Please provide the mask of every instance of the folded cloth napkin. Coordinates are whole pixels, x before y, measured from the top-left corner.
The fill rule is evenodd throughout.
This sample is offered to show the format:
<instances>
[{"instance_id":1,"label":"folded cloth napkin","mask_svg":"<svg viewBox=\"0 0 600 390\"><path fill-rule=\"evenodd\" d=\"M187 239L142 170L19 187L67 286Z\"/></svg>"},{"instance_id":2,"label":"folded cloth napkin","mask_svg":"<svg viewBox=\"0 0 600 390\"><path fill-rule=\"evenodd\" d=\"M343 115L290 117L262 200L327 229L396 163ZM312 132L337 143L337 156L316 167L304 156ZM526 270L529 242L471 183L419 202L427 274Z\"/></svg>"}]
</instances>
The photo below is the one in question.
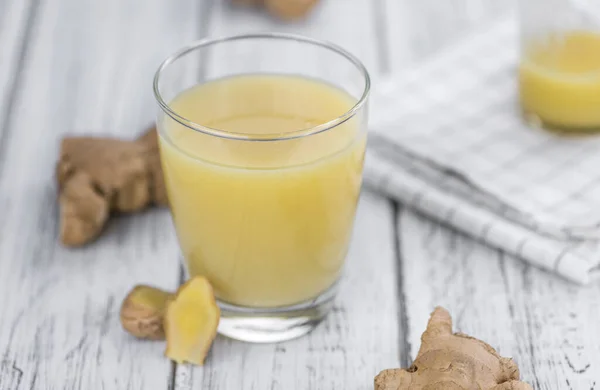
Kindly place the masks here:
<instances>
[{"instance_id":1,"label":"folded cloth napkin","mask_svg":"<svg viewBox=\"0 0 600 390\"><path fill-rule=\"evenodd\" d=\"M371 103L371 132L365 168L365 183L437 220L529 262L580 284L587 284L600 273L600 137L570 137L530 127L523 122L518 102L517 77L518 51L518 34L514 17L507 17L473 33L463 40L403 74L383 81L374 88Z\"/></svg>"}]
</instances>

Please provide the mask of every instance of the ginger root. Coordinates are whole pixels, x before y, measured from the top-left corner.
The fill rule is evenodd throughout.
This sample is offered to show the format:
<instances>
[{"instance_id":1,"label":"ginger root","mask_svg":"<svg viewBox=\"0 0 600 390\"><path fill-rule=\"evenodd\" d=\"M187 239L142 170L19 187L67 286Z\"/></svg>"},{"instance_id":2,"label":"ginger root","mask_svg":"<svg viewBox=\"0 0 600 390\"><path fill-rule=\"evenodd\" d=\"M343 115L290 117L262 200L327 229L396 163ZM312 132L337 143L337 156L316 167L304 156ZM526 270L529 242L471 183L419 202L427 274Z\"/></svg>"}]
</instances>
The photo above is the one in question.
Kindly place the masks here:
<instances>
[{"instance_id":1,"label":"ginger root","mask_svg":"<svg viewBox=\"0 0 600 390\"><path fill-rule=\"evenodd\" d=\"M464 334L452 332L452 320L449 313L441 307L437 307L431 315L427 328L421 338L421 347L413 364L407 369L392 369L384 370L375 377L375 390L428 390L441 389L464 390L478 389L487 390L531 390L530 385L519 380L520 375L517 365L512 359L502 357L487 343Z\"/></svg>"},{"instance_id":2,"label":"ginger root","mask_svg":"<svg viewBox=\"0 0 600 390\"><path fill-rule=\"evenodd\" d=\"M65 246L81 246L93 240L100 234L108 219L111 212L134 212L145 208L151 204L165 205L167 201L158 151L157 131L154 127L137 141L129 141L107 138L81 137L66 137L61 144L60 158L56 168L56 176L59 188L60 224L60 239Z\"/></svg>"},{"instance_id":3,"label":"ginger root","mask_svg":"<svg viewBox=\"0 0 600 390\"><path fill-rule=\"evenodd\" d=\"M188 362L202 366L216 335L220 316L220 309L216 303L212 287L206 279L198 276L190 280L180 287L174 299L169 303L164 320L164 324L167 341L166 356L178 363Z\"/></svg>"},{"instance_id":4,"label":"ginger root","mask_svg":"<svg viewBox=\"0 0 600 390\"><path fill-rule=\"evenodd\" d=\"M164 316L168 303L172 299L173 294L156 288L144 285L137 285L125 298L121 307L120 316L121 323L124 329L135 337L154 340L165 340L165 335L163 323Z\"/></svg>"},{"instance_id":5,"label":"ginger root","mask_svg":"<svg viewBox=\"0 0 600 390\"><path fill-rule=\"evenodd\" d=\"M145 285L138 285L131 290L124 300L121 308L120 317L123 328L129 333L139 338L155 340L167 340L166 356L178 363L185 362L202 365L216 335L220 317L220 310L216 302L212 287L206 278L198 276L191 279L181 286L175 294Z\"/></svg>"},{"instance_id":6,"label":"ginger root","mask_svg":"<svg viewBox=\"0 0 600 390\"><path fill-rule=\"evenodd\" d=\"M313 7L317 4L318 0L233 0L234 4L256 6L262 5L274 16L284 20L291 20L298 19L308 14Z\"/></svg>"}]
</instances>

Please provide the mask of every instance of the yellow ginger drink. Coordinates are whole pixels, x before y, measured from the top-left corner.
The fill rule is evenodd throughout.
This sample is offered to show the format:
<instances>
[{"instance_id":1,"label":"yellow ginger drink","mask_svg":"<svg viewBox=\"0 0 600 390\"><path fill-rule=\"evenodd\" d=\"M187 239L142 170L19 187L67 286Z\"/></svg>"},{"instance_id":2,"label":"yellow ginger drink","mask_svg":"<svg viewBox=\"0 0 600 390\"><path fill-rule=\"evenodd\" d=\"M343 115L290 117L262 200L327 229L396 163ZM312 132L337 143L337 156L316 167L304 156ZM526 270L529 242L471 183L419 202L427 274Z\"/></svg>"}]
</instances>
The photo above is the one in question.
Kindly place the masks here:
<instances>
[{"instance_id":1,"label":"yellow ginger drink","mask_svg":"<svg viewBox=\"0 0 600 390\"><path fill-rule=\"evenodd\" d=\"M278 342L301 336L314 328L331 310L350 239L360 188L366 140L367 106L370 84L368 72L356 57L336 45L295 35L272 33L260 33L197 41L184 47L163 62L154 77L154 93L160 108L157 122L161 158L170 205L180 247L190 276L204 276L212 285L220 310L218 333L239 340L253 342Z\"/></svg>"},{"instance_id":2,"label":"yellow ginger drink","mask_svg":"<svg viewBox=\"0 0 600 390\"><path fill-rule=\"evenodd\" d=\"M520 94L522 107L527 114L533 115L546 125L562 129L582 131L600 131L600 33L580 31L573 31L546 39L540 43L531 43L526 47L520 67Z\"/></svg>"},{"instance_id":3,"label":"yellow ginger drink","mask_svg":"<svg viewBox=\"0 0 600 390\"><path fill-rule=\"evenodd\" d=\"M187 120L218 132L221 136L191 129L170 118L163 123L160 139L161 156L172 214L180 245L191 276L203 275L210 281L219 300L236 306L269 308L292 305L315 298L332 286L339 277L348 247L360 188L365 144L364 115L355 115L334 127L314 128L346 114L356 103L356 99L334 86L305 77L273 74L248 74L219 79L184 90L169 103L171 110Z\"/></svg>"}]
</instances>

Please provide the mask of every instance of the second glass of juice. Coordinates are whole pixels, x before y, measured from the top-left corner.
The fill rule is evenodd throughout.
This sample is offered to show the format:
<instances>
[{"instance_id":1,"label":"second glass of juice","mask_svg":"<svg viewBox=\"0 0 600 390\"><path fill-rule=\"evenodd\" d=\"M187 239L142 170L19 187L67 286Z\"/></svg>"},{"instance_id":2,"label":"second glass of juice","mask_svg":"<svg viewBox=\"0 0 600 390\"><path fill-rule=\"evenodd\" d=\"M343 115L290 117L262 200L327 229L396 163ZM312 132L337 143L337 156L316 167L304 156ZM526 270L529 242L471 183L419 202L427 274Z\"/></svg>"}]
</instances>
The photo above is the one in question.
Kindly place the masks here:
<instances>
[{"instance_id":1,"label":"second glass of juice","mask_svg":"<svg viewBox=\"0 0 600 390\"><path fill-rule=\"evenodd\" d=\"M600 3L596 0L529 0L520 2L521 57L519 82L521 103L527 119L546 128L563 132L600 132Z\"/></svg>"},{"instance_id":2,"label":"second glass of juice","mask_svg":"<svg viewBox=\"0 0 600 390\"><path fill-rule=\"evenodd\" d=\"M367 71L358 59L337 46L303 37L281 34L255 34L197 42L177 52L162 64L155 77L154 91L160 107L158 122L160 151L171 211L188 276L203 275L212 283L222 314L219 332L229 337L252 342L270 342L286 340L307 333L323 318L331 307L349 245L360 188L366 140L367 108L370 81Z\"/></svg>"}]
</instances>

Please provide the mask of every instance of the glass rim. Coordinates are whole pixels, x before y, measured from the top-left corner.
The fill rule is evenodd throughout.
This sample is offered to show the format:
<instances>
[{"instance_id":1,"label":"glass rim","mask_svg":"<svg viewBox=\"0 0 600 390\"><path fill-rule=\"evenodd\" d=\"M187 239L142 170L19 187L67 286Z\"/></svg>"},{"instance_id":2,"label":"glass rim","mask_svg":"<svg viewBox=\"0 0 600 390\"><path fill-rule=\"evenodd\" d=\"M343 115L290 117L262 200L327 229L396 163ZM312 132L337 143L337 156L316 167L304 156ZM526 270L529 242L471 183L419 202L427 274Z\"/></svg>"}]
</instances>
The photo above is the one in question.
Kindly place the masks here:
<instances>
[{"instance_id":1,"label":"glass rim","mask_svg":"<svg viewBox=\"0 0 600 390\"><path fill-rule=\"evenodd\" d=\"M251 141L276 141L294 139L321 133L338 126L353 117L365 104L369 95L371 86L370 76L364 64L355 56L337 44L296 34L269 32L232 35L222 37L201 39L184 46L169 56L161 63L154 76L153 83L153 90L155 98L164 113L179 123L191 129L205 134L229 139ZM236 132L232 132L198 124L175 112L163 98L159 86L162 73L173 63L193 51L221 43L243 40L247 39L271 39L300 42L327 49L340 55L351 62L360 72L364 79L364 86L362 94L356 103L342 115L321 124L298 130L288 132L265 134L260 135Z\"/></svg>"}]
</instances>

